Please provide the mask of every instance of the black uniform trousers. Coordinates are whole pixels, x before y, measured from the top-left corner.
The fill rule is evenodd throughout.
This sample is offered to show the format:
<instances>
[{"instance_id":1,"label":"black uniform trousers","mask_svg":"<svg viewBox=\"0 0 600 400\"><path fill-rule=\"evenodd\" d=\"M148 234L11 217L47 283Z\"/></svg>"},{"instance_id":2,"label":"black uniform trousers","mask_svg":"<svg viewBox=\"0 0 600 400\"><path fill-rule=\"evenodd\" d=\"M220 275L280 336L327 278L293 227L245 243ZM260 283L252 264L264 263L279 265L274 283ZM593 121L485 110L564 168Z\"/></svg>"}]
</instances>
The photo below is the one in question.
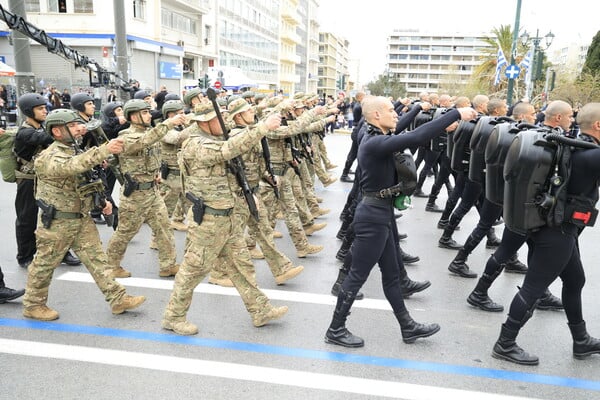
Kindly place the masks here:
<instances>
[{"instance_id":1,"label":"black uniform trousers","mask_svg":"<svg viewBox=\"0 0 600 400\"><path fill-rule=\"evenodd\" d=\"M38 208L35 202L34 183L34 179L20 179L17 183L17 192L15 200L16 221L15 225L15 229L17 245L17 260L19 264L32 260L36 251L36 240L35 231L37 227Z\"/></svg>"},{"instance_id":2,"label":"black uniform trousers","mask_svg":"<svg viewBox=\"0 0 600 400\"><path fill-rule=\"evenodd\" d=\"M522 246L526 242L527 236L515 232L511 230L505 225L500 245L496 249L486 264L485 273L490 276L494 276L497 270L513 256Z\"/></svg>"},{"instance_id":3,"label":"black uniform trousers","mask_svg":"<svg viewBox=\"0 0 600 400\"><path fill-rule=\"evenodd\" d=\"M476 226L471 233L465 244L464 249L470 253L490 231L495 221L502 215L503 207L484 199L479 211L480 218Z\"/></svg>"},{"instance_id":4,"label":"black uniform trousers","mask_svg":"<svg viewBox=\"0 0 600 400\"><path fill-rule=\"evenodd\" d=\"M386 207L382 207L365 203L365 198L357 208L354 223L355 238L352 247L352 265L349 273L342 285L343 291L357 293L366 281L374 265L378 264L381 271L383 291L394 312L399 313L406 311L400 285L400 269L396 249L398 245L392 227L395 223L391 199Z\"/></svg>"},{"instance_id":5,"label":"black uniform trousers","mask_svg":"<svg viewBox=\"0 0 600 400\"><path fill-rule=\"evenodd\" d=\"M562 227L554 228L545 227L529 235L527 241L529 246L528 261L528 269L522 286L511 303L507 325L510 329L517 330L521 327L522 321L526 321L528 315L549 286L560 276L563 283L562 292L562 300L569 325L583 322L581 297L581 293L585 282L585 275L579 252L577 227L566 223Z\"/></svg>"},{"instance_id":6,"label":"black uniform trousers","mask_svg":"<svg viewBox=\"0 0 600 400\"><path fill-rule=\"evenodd\" d=\"M417 188L421 189L423 185L429 171L434 170L435 173L435 167L439 158L440 158L441 154L440 152L435 152L428 148L424 152L424 166L419 175L417 184Z\"/></svg>"},{"instance_id":7,"label":"black uniform trousers","mask_svg":"<svg viewBox=\"0 0 600 400\"><path fill-rule=\"evenodd\" d=\"M451 215L449 221L449 226L455 228L475 204L480 205L479 201L483 199L482 194L482 185L469 179L465 171L465 184L460 197L460 202L457 207Z\"/></svg>"},{"instance_id":8,"label":"black uniform trousers","mask_svg":"<svg viewBox=\"0 0 600 400\"><path fill-rule=\"evenodd\" d=\"M357 157L358 147L358 143L356 137L352 137L352 142L351 147L347 155L347 157L342 173L342 175L348 175L352 165L356 159ZM353 132L352 136L355 136L353 130ZM356 130L356 126L355 128L354 130Z\"/></svg>"},{"instance_id":9,"label":"black uniform trousers","mask_svg":"<svg viewBox=\"0 0 600 400\"><path fill-rule=\"evenodd\" d=\"M447 155L445 150L440 153L438 160L439 166L439 170L435 180L431 188L429 201L434 203L439 194L443 185L445 184L449 184L449 178L452 173L450 165L451 162L449 157ZM455 178L455 184L457 184L456 181L456 175ZM460 195L460 192L457 194Z\"/></svg>"}]
</instances>

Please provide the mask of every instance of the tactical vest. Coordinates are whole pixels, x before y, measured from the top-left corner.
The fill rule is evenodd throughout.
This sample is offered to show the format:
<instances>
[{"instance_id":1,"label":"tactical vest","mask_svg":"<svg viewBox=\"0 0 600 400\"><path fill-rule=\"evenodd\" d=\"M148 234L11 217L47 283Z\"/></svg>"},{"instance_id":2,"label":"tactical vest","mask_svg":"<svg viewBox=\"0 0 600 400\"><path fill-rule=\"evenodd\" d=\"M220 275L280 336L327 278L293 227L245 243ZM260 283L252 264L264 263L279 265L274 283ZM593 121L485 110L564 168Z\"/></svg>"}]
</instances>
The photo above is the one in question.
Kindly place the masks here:
<instances>
[{"instance_id":1,"label":"tactical vest","mask_svg":"<svg viewBox=\"0 0 600 400\"><path fill-rule=\"evenodd\" d=\"M582 226L593 226L597 215L597 211L591 201L583 196L568 195L567 188L571 174L571 154L579 148L598 148L595 144L568 138L555 131L548 132L548 128L519 132L509 147L504 168L505 187L504 192L504 219L507 227L515 232L525 234L529 231L546 226L556 227L566 222Z\"/></svg>"},{"instance_id":2,"label":"tactical vest","mask_svg":"<svg viewBox=\"0 0 600 400\"><path fill-rule=\"evenodd\" d=\"M504 166L507 153L510 146L517 133L522 130L515 123L504 123L497 125L492 131L487 143L485 151L486 172L485 175L485 195L487 200L498 205L503 205L504 199Z\"/></svg>"},{"instance_id":3,"label":"tactical vest","mask_svg":"<svg viewBox=\"0 0 600 400\"><path fill-rule=\"evenodd\" d=\"M480 118L473 132L469 145L471 151L469 165L469 180L482 184L485 183L486 166L485 159L485 150L489 139L493 131L499 123L512 121L512 119L505 117L498 117L485 116Z\"/></svg>"},{"instance_id":4,"label":"tactical vest","mask_svg":"<svg viewBox=\"0 0 600 400\"><path fill-rule=\"evenodd\" d=\"M469 144L474 130L479 118L478 116L475 120L467 121L461 121L454 133L453 138L453 144L451 156L451 169L457 172L468 171L470 158L470 149Z\"/></svg>"},{"instance_id":5,"label":"tactical vest","mask_svg":"<svg viewBox=\"0 0 600 400\"><path fill-rule=\"evenodd\" d=\"M153 179L160 167L161 159L161 144L158 142L146 147L135 153L130 153L126 155L121 155L119 158L120 163L123 174L129 173L137 180L144 181ZM141 139L145 135L147 131L134 131L124 130L120 132L119 136L126 134L127 136L126 140L132 140L136 141Z\"/></svg>"}]
</instances>

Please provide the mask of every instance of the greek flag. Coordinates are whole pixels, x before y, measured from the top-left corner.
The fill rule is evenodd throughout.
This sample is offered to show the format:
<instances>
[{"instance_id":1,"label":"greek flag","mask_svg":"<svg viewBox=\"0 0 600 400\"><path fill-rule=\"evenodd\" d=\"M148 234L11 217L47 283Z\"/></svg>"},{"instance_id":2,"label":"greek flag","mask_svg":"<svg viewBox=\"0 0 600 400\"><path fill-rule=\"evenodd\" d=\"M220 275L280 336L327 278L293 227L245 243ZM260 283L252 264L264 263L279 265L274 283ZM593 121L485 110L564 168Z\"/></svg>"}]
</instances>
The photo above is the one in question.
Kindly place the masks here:
<instances>
[{"instance_id":1,"label":"greek flag","mask_svg":"<svg viewBox=\"0 0 600 400\"><path fill-rule=\"evenodd\" d=\"M522 60L519 65L526 70L525 82L528 82L529 80L531 60L532 58L532 53L531 49L530 49Z\"/></svg>"},{"instance_id":2,"label":"greek flag","mask_svg":"<svg viewBox=\"0 0 600 400\"><path fill-rule=\"evenodd\" d=\"M500 74L502 67L508 64L501 47L499 45L497 56L497 63L495 77L494 81L494 85L498 85L500 82Z\"/></svg>"}]
</instances>

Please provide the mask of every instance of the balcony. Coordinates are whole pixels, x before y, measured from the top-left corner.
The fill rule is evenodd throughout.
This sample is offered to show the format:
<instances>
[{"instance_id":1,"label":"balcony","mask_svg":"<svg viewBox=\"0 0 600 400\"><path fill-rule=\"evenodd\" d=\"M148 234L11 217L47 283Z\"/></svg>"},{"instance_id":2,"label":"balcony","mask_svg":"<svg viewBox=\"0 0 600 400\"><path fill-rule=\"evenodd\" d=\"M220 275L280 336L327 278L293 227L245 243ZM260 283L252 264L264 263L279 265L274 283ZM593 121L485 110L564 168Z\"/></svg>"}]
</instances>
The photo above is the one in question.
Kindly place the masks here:
<instances>
[{"instance_id":1,"label":"balcony","mask_svg":"<svg viewBox=\"0 0 600 400\"><path fill-rule=\"evenodd\" d=\"M167 4L172 4L186 11L194 13L207 14L210 10L210 0L167 0L163 2Z\"/></svg>"},{"instance_id":2,"label":"balcony","mask_svg":"<svg viewBox=\"0 0 600 400\"><path fill-rule=\"evenodd\" d=\"M280 73L280 80L281 82L296 83L300 83L300 76L296 74L294 74Z\"/></svg>"},{"instance_id":3,"label":"balcony","mask_svg":"<svg viewBox=\"0 0 600 400\"><path fill-rule=\"evenodd\" d=\"M283 41L285 41L289 43L298 44L302 43L302 41L299 35L294 31L290 29L283 30L283 28L280 33L281 39Z\"/></svg>"},{"instance_id":4,"label":"balcony","mask_svg":"<svg viewBox=\"0 0 600 400\"><path fill-rule=\"evenodd\" d=\"M296 9L286 2L283 2L285 3L281 5L281 15L284 20L288 22L292 25L296 25L300 23L301 21Z\"/></svg>"},{"instance_id":5,"label":"balcony","mask_svg":"<svg viewBox=\"0 0 600 400\"><path fill-rule=\"evenodd\" d=\"M301 57L298 55L294 53L288 52L281 52L279 57L280 61L285 62L287 62L295 64L299 64L301 61Z\"/></svg>"}]
</instances>

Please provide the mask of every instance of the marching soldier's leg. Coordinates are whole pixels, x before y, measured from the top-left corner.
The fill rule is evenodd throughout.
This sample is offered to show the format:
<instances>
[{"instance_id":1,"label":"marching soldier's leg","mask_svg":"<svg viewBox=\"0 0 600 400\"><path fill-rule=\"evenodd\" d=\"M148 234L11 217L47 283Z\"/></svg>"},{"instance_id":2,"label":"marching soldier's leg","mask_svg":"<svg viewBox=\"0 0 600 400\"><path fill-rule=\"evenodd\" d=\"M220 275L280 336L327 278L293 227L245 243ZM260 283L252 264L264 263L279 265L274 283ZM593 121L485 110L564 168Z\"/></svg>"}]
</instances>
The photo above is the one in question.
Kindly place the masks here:
<instances>
[{"instance_id":1,"label":"marching soldier's leg","mask_svg":"<svg viewBox=\"0 0 600 400\"><path fill-rule=\"evenodd\" d=\"M44 228L39 216L36 233L36 237L37 249L33 259L28 268L28 273L25 294L23 300L23 316L30 318L40 320L48 321L57 319L59 316L58 312L48 307L47 304L49 288L54 270L61 262L62 258L72 243L78 229L69 229L70 220L53 220L49 229Z\"/></svg>"},{"instance_id":2,"label":"marching soldier's leg","mask_svg":"<svg viewBox=\"0 0 600 400\"><path fill-rule=\"evenodd\" d=\"M176 254L174 234L170 226L170 222L167 213L167 209L164 202L157 192L153 194L147 193L151 196L154 195L154 200L150 206L150 210L146 218L146 222L151 228L158 248L159 264L159 277L165 277L174 276L177 272L179 268L176 262Z\"/></svg>"},{"instance_id":3,"label":"marching soldier's leg","mask_svg":"<svg viewBox=\"0 0 600 400\"><path fill-rule=\"evenodd\" d=\"M301 179L298 175L294 174L294 176L291 176L291 185L295 202L297 208L298 214L303 225L308 225L312 223L313 217L307 204L307 201L302 187L302 183Z\"/></svg>"}]
</instances>

